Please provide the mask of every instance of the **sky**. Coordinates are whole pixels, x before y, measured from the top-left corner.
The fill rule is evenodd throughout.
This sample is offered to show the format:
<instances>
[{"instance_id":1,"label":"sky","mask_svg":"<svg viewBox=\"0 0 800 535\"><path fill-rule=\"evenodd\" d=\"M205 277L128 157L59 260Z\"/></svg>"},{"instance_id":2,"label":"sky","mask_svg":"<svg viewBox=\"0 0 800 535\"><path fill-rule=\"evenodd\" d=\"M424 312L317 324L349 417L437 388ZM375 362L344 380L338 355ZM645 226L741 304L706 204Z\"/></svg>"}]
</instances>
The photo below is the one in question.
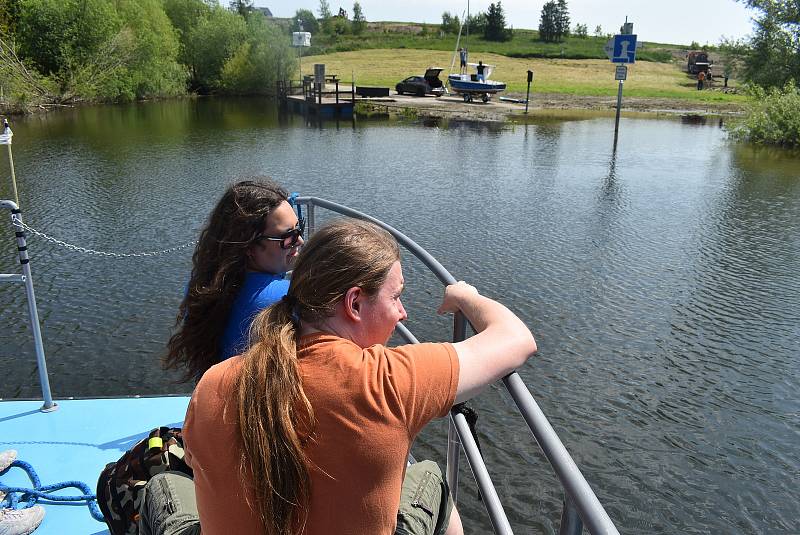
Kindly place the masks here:
<instances>
[{"instance_id":1,"label":"sky","mask_svg":"<svg viewBox=\"0 0 800 535\"><path fill-rule=\"evenodd\" d=\"M718 44L721 37L740 38L752 33L752 19L754 12L744 7L743 3L729 0L567 0L572 28L577 23L587 24L590 35L599 24L604 33L617 33L625 18L634 23L634 31L640 41L646 41L689 45L693 40L701 44ZM467 0L405 0L397 1L375 0L359 0L367 21L393 21L439 23L443 12L448 11L461 17L467 7ZM502 0L507 24L516 28L537 29L541 9L546 0ZM299 9L308 9L317 14L320 0L255 0L255 5L269 8L275 17L291 17ZM328 0L332 12L336 13L341 6L351 15L354 0ZM470 0L469 7L472 14L487 10L491 0Z\"/></svg>"}]
</instances>

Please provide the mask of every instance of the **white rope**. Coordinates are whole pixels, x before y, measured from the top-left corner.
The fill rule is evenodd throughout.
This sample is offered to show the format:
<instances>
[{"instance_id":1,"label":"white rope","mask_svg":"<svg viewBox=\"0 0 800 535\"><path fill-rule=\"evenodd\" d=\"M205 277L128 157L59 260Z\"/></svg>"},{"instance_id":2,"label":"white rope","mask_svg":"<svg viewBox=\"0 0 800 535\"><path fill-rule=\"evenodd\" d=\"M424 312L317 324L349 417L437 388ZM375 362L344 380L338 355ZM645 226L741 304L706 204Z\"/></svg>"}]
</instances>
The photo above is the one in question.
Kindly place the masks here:
<instances>
[{"instance_id":1,"label":"white rope","mask_svg":"<svg viewBox=\"0 0 800 535\"><path fill-rule=\"evenodd\" d=\"M195 245L197 242L193 241L177 246L168 248L163 250L132 253L121 253L101 251L83 247L65 242L48 235L22 222L18 214L12 214L12 223L49 242L73 251L93 255L114 258L129 258L152 257L172 253Z\"/></svg>"}]
</instances>

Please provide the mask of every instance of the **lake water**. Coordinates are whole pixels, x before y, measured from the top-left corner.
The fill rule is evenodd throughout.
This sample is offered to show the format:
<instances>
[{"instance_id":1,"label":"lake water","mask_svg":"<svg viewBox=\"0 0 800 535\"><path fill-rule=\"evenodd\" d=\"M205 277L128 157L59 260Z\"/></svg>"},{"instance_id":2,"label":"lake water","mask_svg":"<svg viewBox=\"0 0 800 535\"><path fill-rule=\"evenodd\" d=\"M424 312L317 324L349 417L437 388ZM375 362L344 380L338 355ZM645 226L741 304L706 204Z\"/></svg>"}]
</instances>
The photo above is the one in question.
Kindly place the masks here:
<instances>
[{"instance_id":1,"label":"lake water","mask_svg":"<svg viewBox=\"0 0 800 535\"><path fill-rule=\"evenodd\" d=\"M268 173L296 192L330 199L369 213L406 232L457 276L514 309L534 331L541 351L520 373L622 533L797 533L800 528L800 358L800 156L784 151L748 148L729 142L717 119L622 120L618 145L612 149L613 117L581 115L510 128L464 123L422 123L374 120L306 125L301 117L280 117L272 103L258 100L192 100L73 110L17 120L13 148L25 223L61 240L97 250L128 253L164 249L192 241L216 199L231 179ZM31 236L29 243L54 397L188 392L158 365L190 270L191 248L152 258L110 258L85 255ZM504 390L495 388L478 398L479 434L491 473L517 533L557 533L562 496L551 470ZM0 397L37 397L39 390L21 287L0 285ZM410 329L422 340L447 340L450 323L434 314L442 287L418 262L405 257ZM459 506L470 533L487 533L489 524L463 459ZM446 425L438 421L420 437L418 453L443 460ZM7 215L0 222L0 272L15 272L15 245ZM0 157L0 198L12 198L5 149Z\"/></svg>"}]
</instances>

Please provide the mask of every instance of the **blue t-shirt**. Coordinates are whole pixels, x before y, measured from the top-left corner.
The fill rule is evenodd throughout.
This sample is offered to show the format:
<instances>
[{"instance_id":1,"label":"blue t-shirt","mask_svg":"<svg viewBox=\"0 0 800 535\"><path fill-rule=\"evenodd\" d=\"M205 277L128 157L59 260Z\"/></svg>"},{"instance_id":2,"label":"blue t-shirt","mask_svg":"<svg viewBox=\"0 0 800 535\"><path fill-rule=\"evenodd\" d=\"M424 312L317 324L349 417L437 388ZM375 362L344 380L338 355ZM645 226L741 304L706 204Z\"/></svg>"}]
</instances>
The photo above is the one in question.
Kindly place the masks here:
<instances>
[{"instance_id":1,"label":"blue t-shirt","mask_svg":"<svg viewBox=\"0 0 800 535\"><path fill-rule=\"evenodd\" d=\"M234 302L222 340L221 345L220 362L241 353L247 349L248 343L248 332L251 323L257 313L279 300L288 292L290 281L285 279L283 274L277 275L258 272L248 272L242 287Z\"/></svg>"}]
</instances>

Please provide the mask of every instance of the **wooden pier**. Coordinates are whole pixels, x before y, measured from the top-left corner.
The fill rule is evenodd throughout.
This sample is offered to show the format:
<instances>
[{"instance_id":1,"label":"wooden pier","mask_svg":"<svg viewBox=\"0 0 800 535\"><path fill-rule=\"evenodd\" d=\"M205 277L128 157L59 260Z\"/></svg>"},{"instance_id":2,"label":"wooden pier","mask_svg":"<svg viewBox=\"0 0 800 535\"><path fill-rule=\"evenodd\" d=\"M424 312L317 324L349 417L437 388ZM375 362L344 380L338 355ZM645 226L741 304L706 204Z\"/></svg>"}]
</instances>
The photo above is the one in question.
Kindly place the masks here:
<instances>
[{"instance_id":1,"label":"wooden pier","mask_svg":"<svg viewBox=\"0 0 800 535\"><path fill-rule=\"evenodd\" d=\"M315 83L312 76L305 76L302 81L278 81L277 93L282 104L290 111L301 113L305 115L312 114L321 118L344 117L352 117L355 100L355 86L341 84L337 75L325 75L325 84Z\"/></svg>"}]
</instances>

